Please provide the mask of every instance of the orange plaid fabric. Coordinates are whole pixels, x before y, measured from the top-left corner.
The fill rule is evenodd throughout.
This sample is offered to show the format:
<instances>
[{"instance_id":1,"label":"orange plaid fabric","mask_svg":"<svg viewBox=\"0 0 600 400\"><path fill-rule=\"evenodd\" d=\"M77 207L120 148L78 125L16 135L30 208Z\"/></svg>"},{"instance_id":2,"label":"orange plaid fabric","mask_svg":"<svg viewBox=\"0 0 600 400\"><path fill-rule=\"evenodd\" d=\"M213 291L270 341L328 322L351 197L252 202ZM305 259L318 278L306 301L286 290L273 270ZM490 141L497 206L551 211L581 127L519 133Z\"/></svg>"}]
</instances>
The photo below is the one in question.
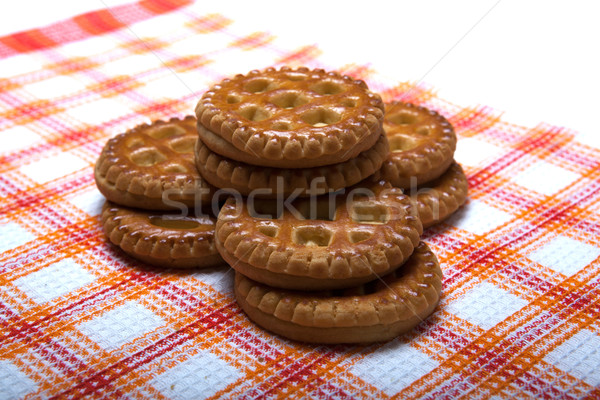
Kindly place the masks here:
<instances>
[{"instance_id":1,"label":"orange plaid fabric","mask_svg":"<svg viewBox=\"0 0 600 400\"><path fill-rule=\"evenodd\" d=\"M85 14L51 26L0 38L0 398L227 398L576 398L600 398L600 150L596 141L566 129L543 125L528 129L505 122L488 107L463 108L440 99L429 87L388 80L366 65L322 65L317 45L289 49L272 33L243 31L224 15L200 15L183 0L146 0L112 9ZM433 108L449 118L460 135L456 157L465 168L470 184L470 201L450 220L425 232L424 239L438 254L445 274L442 300L436 312L414 331L388 343L369 346L312 346L285 340L253 326L237 306L231 291L232 272L224 268L187 272L156 270L134 260L111 246L103 236L98 215L103 199L94 186L92 167L106 139L139 123L189 114L206 86L231 74L282 64L332 68L365 80L387 100L402 99Z\"/></svg>"}]
</instances>

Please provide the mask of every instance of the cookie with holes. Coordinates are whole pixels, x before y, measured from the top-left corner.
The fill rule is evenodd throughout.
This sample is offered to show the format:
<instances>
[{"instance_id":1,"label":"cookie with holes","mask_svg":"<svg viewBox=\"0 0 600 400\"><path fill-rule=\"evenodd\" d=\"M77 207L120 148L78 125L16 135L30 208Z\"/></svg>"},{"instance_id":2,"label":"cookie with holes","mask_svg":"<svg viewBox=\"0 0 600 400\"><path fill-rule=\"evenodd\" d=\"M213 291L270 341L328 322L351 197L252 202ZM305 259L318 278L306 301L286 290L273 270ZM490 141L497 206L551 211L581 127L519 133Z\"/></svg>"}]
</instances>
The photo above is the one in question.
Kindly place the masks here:
<instances>
[{"instance_id":1,"label":"cookie with holes","mask_svg":"<svg viewBox=\"0 0 600 400\"><path fill-rule=\"evenodd\" d=\"M155 212L124 207L110 202L106 202L101 217L104 231L109 240L131 256L149 264L161 267L188 268L206 267L223 264L222 259L215 247L214 238L215 218L208 215L183 217L179 214L164 212Z\"/></svg>"},{"instance_id":2,"label":"cookie with holes","mask_svg":"<svg viewBox=\"0 0 600 400\"><path fill-rule=\"evenodd\" d=\"M412 329L432 313L439 301L442 285L442 273L437 259L427 245L421 242L404 265L382 278L353 288L323 292L306 292L277 289L257 282L236 271L234 287L237 302L252 321L265 329L291 339L310 343L367 343L390 340Z\"/></svg>"},{"instance_id":3,"label":"cookie with holes","mask_svg":"<svg viewBox=\"0 0 600 400\"><path fill-rule=\"evenodd\" d=\"M365 179L377 171L389 155L389 146L385 135L381 135L373 147L362 152L356 157L341 163L318 167L292 169L256 166L227 158L219 155L211 150L199 139L196 146L196 167L205 180L216 187L233 189L244 195L254 194L258 197L267 198L274 198L296 194L303 197L331 192L351 186Z\"/></svg>"},{"instance_id":4,"label":"cookie with holes","mask_svg":"<svg viewBox=\"0 0 600 400\"><path fill-rule=\"evenodd\" d=\"M438 177L444 173L452 163L457 141L457 137L451 124L442 116L436 112L427 108L403 102L385 103L385 117L383 126L389 142L391 152L381 169L375 176L379 179L384 179L401 188L421 185Z\"/></svg>"},{"instance_id":5,"label":"cookie with holes","mask_svg":"<svg viewBox=\"0 0 600 400\"><path fill-rule=\"evenodd\" d=\"M367 187L350 187L343 196L334 194L289 202L268 200L242 201L231 198L226 201L219 214L216 227L216 246L225 261L238 271L254 280L276 287L303 290L337 289L358 285L367 282L396 269L408 258L419 241L422 228L414 203L398 189L385 182L376 182Z\"/></svg>"},{"instance_id":6,"label":"cookie with holes","mask_svg":"<svg viewBox=\"0 0 600 400\"><path fill-rule=\"evenodd\" d=\"M173 118L168 121L158 121L138 126L109 140L103 149L95 165L95 179L99 190L109 201L126 206L157 210L180 209L183 205L193 207L203 202L210 202L211 188L200 176L195 166L194 155L194 148L197 140L196 121L192 115L182 119Z\"/></svg>"},{"instance_id":7,"label":"cookie with holes","mask_svg":"<svg viewBox=\"0 0 600 400\"><path fill-rule=\"evenodd\" d=\"M454 162L447 171L437 178L425 184L418 186L415 193L407 192L416 202L423 228L427 228L436 224L444 220L454 213L457 209L465 203L468 195L468 180L462 168L458 163Z\"/></svg>"},{"instance_id":8,"label":"cookie with holes","mask_svg":"<svg viewBox=\"0 0 600 400\"><path fill-rule=\"evenodd\" d=\"M212 151L228 158L254 165L282 168L314 167L343 162L373 146L379 137L384 107L380 97L369 90L365 82L334 72L327 72L320 69L310 70L306 68L293 69L284 67L278 70L271 68L261 71L255 71L224 80L206 92L196 106L196 113L200 138Z\"/></svg>"}]
</instances>

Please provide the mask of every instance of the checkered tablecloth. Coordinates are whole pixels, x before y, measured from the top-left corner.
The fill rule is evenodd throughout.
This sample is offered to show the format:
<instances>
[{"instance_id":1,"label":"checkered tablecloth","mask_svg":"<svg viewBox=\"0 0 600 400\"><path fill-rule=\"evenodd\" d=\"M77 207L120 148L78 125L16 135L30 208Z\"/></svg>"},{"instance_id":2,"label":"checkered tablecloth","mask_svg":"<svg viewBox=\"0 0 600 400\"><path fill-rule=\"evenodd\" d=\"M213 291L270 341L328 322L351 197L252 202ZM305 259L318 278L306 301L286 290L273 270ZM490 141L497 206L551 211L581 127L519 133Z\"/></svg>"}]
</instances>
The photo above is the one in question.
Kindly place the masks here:
<instances>
[{"instance_id":1,"label":"checkered tablecloth","mask_svg":"<svg viewBox=\"0 0 600 400\"><path fill-rule=\"evenodd\" d=\"M503 121L500 114L486 107L464 108L437 97L431 88L384 77L368 65L324 65L319 47L312 44L291 48L273 33L242 28L224 14L204 15L183 0L145 0L107 10L91 12L47 27L0 37L0 399L101 397L197 399L209 398L600 398L600 149L595 141L567 129L544 125L528 129ZM423 237L439 257L445 275L442 300L436 312L414 331L388 343L369 346L314 346L288 341L253 326L237 306L232 293L232 272L225 267L191 272L153 269L124 255L104 239L98 216L103 199L94 186L92 165L108 138L140 123L190 114L202 91L223 77L273 65L301 65L334 69L364 80L386 100L403 99L438 110L454 124L459 138L456 158L464 167L470 182L469 203L447 222L427 231Z\"/></svg>"}]
</instances>

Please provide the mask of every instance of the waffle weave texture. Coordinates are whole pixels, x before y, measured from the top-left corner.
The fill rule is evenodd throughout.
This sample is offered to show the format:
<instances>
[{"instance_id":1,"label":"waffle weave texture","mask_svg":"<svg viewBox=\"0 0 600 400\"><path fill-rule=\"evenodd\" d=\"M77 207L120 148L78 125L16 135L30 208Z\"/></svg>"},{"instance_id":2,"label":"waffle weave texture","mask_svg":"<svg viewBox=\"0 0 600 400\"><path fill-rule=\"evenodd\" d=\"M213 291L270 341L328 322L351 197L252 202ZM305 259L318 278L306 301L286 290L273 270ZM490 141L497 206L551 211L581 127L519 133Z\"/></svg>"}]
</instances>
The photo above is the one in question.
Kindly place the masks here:
<instances>
[{"instance_id":1,"label":"waffle weave texture","mask_svg":"<svg viewBox=\"0 0 600 400\"><path fill-rule=\"evenodd\" d=\"M81 15L49 26L0 38L0 369L0 399L105 397L150 398L317 398L321 399L370 398L600 398L600 150L569 129L543 125L527 129L502 120L497 112L486 107L464 108L437 97L430 87L388 79L365 65L324 65L317 45L289 48L272 32L244 30L226 15L206 14L184 0L146 0ZM387 101L405 100L437 110L453 124L459 137L456 158L463 166L470 185L468 203L448 221L426 231L423 238L437 255L444 273L442 300L433 315L412 332L390 342L368 346L311 346L285 340L253 326L236 304L232 291L233 272L226 267L194 272L162 271L130 259L105 240L99 219L103 198L94 186L93 165L107 139L140 123L192 114L199 97L212 84L238 72L285 65L336 70L365 81Z\"/></svg>"}]
</instances>

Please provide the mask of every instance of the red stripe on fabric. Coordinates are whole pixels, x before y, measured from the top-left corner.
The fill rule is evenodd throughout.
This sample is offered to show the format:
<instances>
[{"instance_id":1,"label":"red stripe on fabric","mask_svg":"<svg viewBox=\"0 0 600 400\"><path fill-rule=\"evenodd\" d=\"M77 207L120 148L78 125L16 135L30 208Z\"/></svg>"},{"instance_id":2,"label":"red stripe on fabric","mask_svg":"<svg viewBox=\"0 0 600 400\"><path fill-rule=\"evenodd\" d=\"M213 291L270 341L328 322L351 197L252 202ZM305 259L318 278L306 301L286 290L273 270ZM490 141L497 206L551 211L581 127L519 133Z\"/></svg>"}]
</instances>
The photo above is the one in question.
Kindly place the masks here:
<instances>
[{"instance_id":1,"label":"red stripe on fabric","mask_svg":"<svg viewBox=\"0 0 600 400\"><path fill-rule=\"evenodd\" d=\"M544 293L552 289L553 284L532 273L528 266L520 266L513 263L510 263L503 259L497 260L494 266L499 272L510 277L513 281L517 282L524 287L535 291L538 293Z\"/></svg>"},{"instance_id":2,"label":"red stripe on fabric","mask_svg":"<svg viewBox=\"0 0 600 400\"><path fill-rule=\"evenodd\" d=\"M459 351L469 345L470 340L466 339L462 335L451 330L445 327L440 324L436 324L430 323L432 325L432 329L430 331L430 337L450 352L455 352ZM426 319L425 323L429 322Z\"/></svg>"},{"instance_id":3,"label":"red stripe on fabric","mask_svg":"<svg viewBox=\"0 0 600 400\"><path fill-rule=\"evenodd\" d=\"M278 388L285 386L284 384L288 383L301 382L306 381L308 377L314 376L316 372L313 368L316 365L329 362L335 354L334 350L324 353L312 353L307 355L308 359L302 358L295 360L290 364L283 368L278 370L277 374L263 381L258 385L253 387L251 391L240 398L255 398L258 396L268 397L276 392ZM275 366L282 367L279 362Z\"/></svg>"},{"instance_id":4,"label":"red stripe on fabric","mask_svg":"<svg viewBox=\"0 0 600 400\"><path fill-rule=\"evenodd\" d=\"M19 105L8 110L0 113L0 117L6 118L16 124L23 124L38 120L45 117L55 114L61 110L49 100L37 100L32 102Z\"/></svg>"},{"instance_id":5,"label":"red stripe on fabric","mask_svg":"<svg viewBox=\"0 0 600 400\"><path fill-rule=\"evenodd\" d=\"M588 287L584 286L571 293L570 288L562 286L557 286L544 296L554 300L554 304L542 312L540 316L525 325L520 326L516 332L493 345L482 353L476 347L482 350L489 345L481 339L474 342L446 362L452 363L453 359L462 355L467 355L469 359L478 354L460 374L453 379L448 381L434 392L429 394L434 397L445 396L444 398L455 398L463 393L460 389L466 385L467 390L474 386L469 382L477 372L486 377L494 373L503 377L504 382L509 382L515 377L526 371L511 360L518 356L522 349L531 347L534 342L543 338L545 334L586 308L591 307L590 314L590 320L599 313L600 308L595 302L599 290L592 290ZM479 382L485 381L484 377L478 377ZM490 362L497 359L498 362Z\"/></svg>"},{"instance_id":6,"label":"red stripe on fabric","mask_svg":"<svg viewBox=\"0 0 600 400\"><path fill-rule=\"evenodd\" d=\"M493 176L498 174L499 172L512 165L518 160L534 151L541 149L545 149L551 145L556 138L560 136L561 132L558 128L553 130L545 131L541 135L527 136L509 152L499 159L469 177L469 185L471 189L488 180Z\"/></svg>"},{"instance_id":7,"label":"red stripe on fabric","mask_svg":"<svg viewBox=\"0 0 600 400\"><path fill-rule=\"evenodd\" d=\"M232 21L219 14L210 14L197 18L191 18L189 22L189 26L197 32L202 33L212 33L220 31L232 23Z\"/></svg>"},{"instance_id":8,"label":"red stripe on fabric","mask_svg":"<svg viewBox=\"0 0 600 400\"><path fill-rule=\"evenodd\" d=\"M352 64L342 68L341 72L354 78L354 79L363 80L367 79L370 75L372 71L370 67L366 65L358 64Z\"/></svg>"},{"instance_id":9,"label":"red stripe on fabric","mask_svg":"<svg viewBox=\"0 0 600 400\"><path fill-rule=\"evenodd\" d=\"M27 265L35 262L57 251L58 250L98 236L101 231L100 224L95 230L89 229L88 230L82 229L79 221L63 227L45 235L46 240L40 241L41 237L33 241L26 247L26 252L17 248L4 252L0 254L0 275L9 272L14 268L22 268L23 265ZM36 199L35 196L32 197L35 201L36 208L44 208L51 207L43 199L53 196L55 194L53 190L48 190L37 195L42 197L42 199ZM62 237L58 248L53 248L53 237ZM94 178L88 176L87 180L83 180L82 186L88 186ZM62 187L67 191L70 191L69 187L70 183Z\"/></svg>"},{"instance_id":10,"label":"red stripe on fabric","mask_svg":"<svg viewBox=\"0 0 600 400\"><path fill-rule=\"evenodd\" d=\"M318 378L306 385L306 389L312 390L312 392L308 392L313 396L320 399L333 399L337 400L346 399L353 399L354 397L344 391L343 389L332 384L331 381L324 381L322 377ZM312 393L317 392L314 394Z\"/></svg>"},{"instance_id":11,"label":"red stripe on fabric","mask_svg":"<svg viewBox=\"0 0 600 400\"><path fill-rule=\"evenodd\" d=\"M529 227L523 227L509 231L505 236L498 238L495 242L483 247L477 249L469 254L468 262L465 267L459 270L453 275L444 278L444 285L452 286L467 276L470 276L473 270L478 268L482 265L487 265L493 268L494 263L498 262L503 257L502 250L508 247L513 243L523 239L529 237L551 222L563 220L576 204L580 204L587 199L600 191L600 185L591 185L584 191L579 193L571 199L572 202L563 201L550 208L543 210L537 215L537 219L530 222Z\"/></svg>"},{"instance_id":12,"label":"red stripe on fabric","mask_svg":"<svg viewBox=\"0 0 600 400\"><path fill-rule=\"evenodd\" d=\"M71 223L70 219L66 218L64 214L57 212L56 208L51 206L53 204L44 204L29 210L29 219L36 221L36 225L40 225L51 231L54 231L58 229L63 229L69 226Z\"/></svg>"},{"instance_id":13,"label":"red stripe on fabric","mask_svg":"<svg viewBox=\"0 0 600 400\"><path fill-rule=\"evenodd\" d=\"M123 27L124 25L120 20L116 19L112 12L107 9L103 10L99 10L95 12L80 15L75 17L74 20L82 29L93 35L109 32Z\"/></svg>"},{"instance_id":14,"label":"red stripe on fabric","mask_svg":"<svg viewBox=\"0 0 600 400\"><path fill-rule=\"evenodd\" d=\"M31 323L22 320L19 327L15 327L18 321L13 321L13 335L10 335L10 342L15 338L25 340L29 343L36 340L40 335L32 335L32 331L38 332L36 326L41 326L46 329L51 326L53 321L63 321L79 311L93 308L98 303L116 295L120 292L139 285L145 287L153 287L163 296L178 305L183 305L175 300L184 298L192 307L186 307L186 312L201 313L200 321L213 318L228 320L231 313L221 314L222 309L214 310L189 293L170 282L151 273L131 271L125 279L115 284L67 306ZM85 392L94 391L111 384L119 376L113 376L114 380L99 372L87 368L84 372L79 372L79 376L86 373L91 374L94 379L90 382L81 383L87 388ZM163 350L151 357L147 356L144 362L149 362L155 357L168 351L171 346L163 346ZM131 359L136 361L139 354L144 355L148 348L123 360L118 364L122 364ZM190 338L202 333L191 330L195 332ZM161 340L168 342L172 335ZM124 369L114 368L124 374ZM213 326L209 324L205 330ZM231 308L231 304L225 308ZM140 364L127 370L135 368Z\"/></svg>"},{"instance_id":15,"label":"red stripe on fabric","mask_svg":"<svg viewBox=\"0 0 600 400\"><path fill-rule=\"evenodd\" d=\"M464 252L464 248L470 244L469 240L460 236L456 236L444 235L440 233L445 229L440 225L426 229L420 239L428 242L428 244L434 245L442 248L449 252L456 254L460 254Z\"/></svg>"},{"instance_id":16,"label":"red stripe on fabric","mask_svg":"<svg viewBox=\"0 0 600 400\"><path fill-rule=\"evenodd\" d=\"M22 340L31 343L36 341L36 337L33 333L38 332L38 326L47 329L53 325L53 321L60 322L69 318L74 314L86 310L93 309L98 303L106 301L124 291L136 286L150 286L153 282L152 277L143 275L142 273L133 273L116 283L90 295L72 303L68 303L66 307L58 309L42 318L29 322L22 320L16 315L11 323L10 329L12 333L11 337L0 338L0 345L5 341L13 342L17 340Z\"/></svg>"},{"instance_id":17,"label":"red stripe on fabric","mask_svg":"<svg viewBox=\"0 0 600 400\"><path fill-rule=\"evenodd\" d=\"M569 398L576 398L566 395L568 394L555 387L550 383L529 372L524 372L521 376L513 381L513 385L518 386L520 390L531 394L537 399L546 399Z\"/></svg>"},{"instance_id":18,"label":"red stripe on fabric","mask_svg":"<svg viewBox=\"0 0 600 400\"><path fill-rule=\"evenodd\" d=\"M588 393L587 394L585 398L586 399L600 399L600 386L593 388L593 390Z\"/></svg>"},{"instance_id":19,"label":"red stripe on fabric","mask_svg":"<svg viewBox=\"0 0 600 400\"><path fill-rule=\"evenodd\" d=\"M541 206L545 209L548 208L547 204L538 198L531 198L515 193L514 189L508 185L498 188L496 188L488 182L480 183L479 190L485 193L493 193L494 197L496 200L497 204L505 204L508 206L512 206L515 214L516 214L525 210L531 210L535 209L539 210Z\"/></svg>"},{"instance_id":20,"label":"red stripe on fabric","mask_svg":"<svg viewBox=\"0 0 600 400\"><path fill-rule=\"evenodd\" d=\"M583 168L591 170L596 170L600 169L600 160L591 155L577 150L583 150L580 148L561 148L556 154L557 161L564 161L571 164L577 171L581 171Z\"/></svg>"},{"instance_id":21,"label":"red stripe on fabric","mask_svg":"<svg viewBox=\"0 0 600 400\"><path fill-rule=\"evenodd\" d=\"M25 248L28 250L20 254L15 254L19 251L7 251L2 254L0 260L0 274L11 272L14 268L22 268L27 265L34 264L39 260L41 260L64 248L75 245L83 241L87 241L101 236L102 231L102 227L98 225L95 229L82 229L78 222L75 223L45 235L47 241L35 240ZM60 241L55 248L54 244L54 238L60 238Z\"/></svg>"},{"instance_id":22,"label":"red stripe on fabric","mask_svg":"<svg viewBox=\"0 0 600 400\"><path fill-rule=\"evenodd\" d=\"M157 14L165 13L185 6L192 3L192 0L143 0L139 2L139 5L151 12Z\"/></svg>"},{"instance_id":23,"label":"red stripe on fabric","mask_svg":"<svg viewBox=\"0 0 600 400\"><path fill-rule=\"evenodd\" d=\"M21 268L25 265L31 264L50 256L58 251L50 244L42 242L41 244L38 240L34 240L26 244L28 251L16 259L15 255L18 251L18 248L7 251L2 253L2 257L0 260L0 274L7 273L15 269Z\"/></svg>"},{"instance_id":24,"label":"red stripe on fabric","mask_svg":"<svg viewBox=\"0 0 600 400\"><path fill-rule=\"evenodd\" d=\"M65 133L54 140L48 141L14 153L10 153L4 156L0 156L0 171L0 173L27 163L27 160L35 159L39 159L41 154L52 151L58 148L63 148L88 145L98 139L95 135L105 132L106 124L99 126L91 126L80 129L69 129L61 130Z\"/></svg>"},{"instance_id":25,"label":"red stripe on fabric","mask_svg":"<svg viewBox=\"0 0 600 400\"><path fill-rule=\"evenodd\" d=\"M64 183L58 187L44 187L45 189L39 192L28 188L21 189L11 195L4 206L0 207L0 213L7 213L19 209L28 208L46 201L49 197L58 195L64 192L72 190L76 188L88 185L94 181L93 174L90 173L76 179Z\"/></svg>"},{"instance_id":26,"label":"red stripe on fabric","mask_svg":"<svg viewBox=\"0 0 600 400\"><path fill-rule=\"evenodd\" d=\"M23 320L1 301L0 304L0 309L4 315L8 317L6 321L1 321L4 328L5 337L9 337L12 343L15 336L20 336L22 331L26 331L30 337L34 337L36 340L27 341L27 345L33 348L46 360L57 368L62 373L68 376L75 376L77 372L83 369L91 369L83 361L69 350L70 349L55 341L49 336L44 333L42 329L36 327L28 322ZM20 329L15 329L13 320L20 320Z\"/></svg>"},{"instance_id":27,"label":"red stripe on fabric","mask_svg":"<svg viewBox=\"0 0 600 400\"><path fill-rule=\"evenodd\" d=\"M11 80L0 77L0 94L4 93L2 92L7 92L18 87L20 85L12 80ZM0 52L1 50L2 45L0 42Z\"/></svg>"},{"instance_id":28,"label":"red stripe on fabric","mask_svg":"<svg viewBox=\"0 0 600 400\"><path fill-rule=\"evenodd\" d=\"M573 219L571 225L575 227L579 230L588 233L593 237L600 238L600 223L592 221L585 219Z\"/></svg>"},{"instance_id":29,"label":"red stripe on fabric","mask_svg":"<svg viewBox=\"0 0 600 400\"><path fill-rule=\"evenodd\" d=\"M182 113L180 105L185 104L191 99L196 99L195 93L178 99L171 99L162 101L142 103L139 99L135 99L143 107L132 112L98 125L79 128L66 125L50 111L36 120L39 123L43 122L52 131L62 133L60 137L40 144L35 144L29 148L2 156L0 156L0 173L16 168L20 162L38 158L42 154L58 147L65 148L75 146L86 146L92 144L98 139L98 135L118 126L132 127L142 122L137 121L140 115L145 115L152 119L162 119ZM68 108L68 104L56 102L64 105L64 109ZM24 109L23 105L17 109ZM38 110L40 115L44 112ZM58 126L49 126L51 124Z\"/></svg>"},{"instance_id":30,"label":"red stripe on fabric","mask_svg":"<svg viewBox=\"0 0 600 400\"><path fill-rule=\"evenodd\" d=\"M73 41L72 37L76 37L81 34L81 29L78 24L76 24L74 20L70 19L61 22L60 29L55 29L41 28L45 36L54 42L58 44L64 44Z\"/></svg>"},{"instance_id":31,"label":"red stripe on fabric","mask_svg":"<svg viewBox=\"0 0 600 400\"><path fill-rule=\"evenodd\" d=\"M385 99L389 99L389 101L396 100L413 103L419 105L423 105L423 101L422 97L431 97L430 89L424 85L420 84L406 83L396 87L388 88L382 88L378 93Z\"/></svg>"},{"instance_id":32,"label":"red stripe on fabric","mask_svg":"<svg viewBox=\"0 0 600 400\"><path fill-rule=\"evenodd\" d=\"M490 127L500 120L500 115L491 108L486 106L481 106L474 109L468 108L463 110L457 114L447 117L457 131L467 130L471 132L478 132Z\"/></svg>"},{"instance_id":33,"label":"red stripe on fabric","mask_svg":"<svg viewBox=\"0 0 600 400\"><path fill-rule=\"evenodd\" d=\"M156 15L172 11L190 4L192 0L143 0L136 3L127 4L106 9L93 11L79 15L67 20L61 21L45 27L16 33L0 37L0 59L23 53L49 48L84 39L99 34L110 32L128 25L148 19Z\"/></svg>"},{"instance_id":34,"label":"red stripe on fabric","mask_svg":"<svg viewBox=\"0 0 600 400\"><path fill-rule=\"evenodd\" d=\"M600 312L600 307L596 304L596 300L599 293L598 290L590 290L588 286L583 286L573 291L569 291L571 288L559 287L555 291L560 298L556 301L554 305L543 314L543 317L523 327L514 335L505 339L503 342L507 345L502 349L504 354L512 355L529 346L548 332L556 329L558 325L566 321L587 309L588 315L590 320L595 320ZM510 380L522 375L528 369L521 363L512 361L507 363L505 361L491 369L487 366L484 368L489 372L495 372L504 378L503 381L508 383ZM481 365L475 360L473 365ZM527 361L530 364L536 361Z\"/></svg>"},{"instance_id":35,"label":"red stripe on fabric","mask_svg":"<svg viewBox=\"0 0 600 400\"><path fill-rule=\"evenodd\" d=\"M282 57L277 60L276 64L281 65L295 65L302 66L313 62L321 53L320 49L315 45L308 45L310 46L305 46Z\"/></svg>"},{"instance_id":36,"label":"red stripe on fabric","mask_svg":"<svg viewBox=\"0 0 600 400\"><path fill-rule=\"evenodd\" d=\"M169 282L169 284L165 283L159 287L154 289L155 293L169 300L179 308L190 314L195 314L199 313L204 309L210 308L207 304L200 299L184 289L181 288L176 285Z\"/></svg>"},{"instance_id":37,"label":"red stripe on fabric","mask_svg":"<svg viewBox=\"0 0 600 400\"><path fill-rule=\"evenodd\" d=\"M43 31L39 29L33 29L28 31L16 33L11 35L0 38L0 42L20 53L32 51L54 46L58 44L47 37Z\"/></svg>"},{"instance_id":38,"label":"red stripe on fabric","mask_svg":"<svg viewBox=\"0 0 600 400\"><path fill-rule=\"evenodd\" d=\"M502 255L497 254L495 253L485 255L479 258L479 264L489 264L492 269L516 282L522 287L529 289L538 293L545 293L553 287L552 283L530 272L528 265L521 266L512 261L504 259ZM444 280L444 284L455 284L459 277L464 276L464 269ZM470 256L476 256L480 253L473 251Z\"/></svg>"},{"instance_id":39,"label":"red stripe on fabric","mask_svg":"<svg viewBox=\"0 0 600 400\"><path fill-rule=\"evenodd\" d=\"M208 308L208 313L203 313L197 322L184 329L194 333L187 338L187 340L217 325L217 320L227 321L231 315L231 312L221 313L223 309L213 310L191 294L173 284L150 273L138 272L131 272L129 276L111 286L67 306L31 323L20 319L16 314L8 321L3 321L3 324L8 324L12 335L6 335L13 343L14 339L25 340L38 346L39 338L46 337L41 334L41 329L47 329L51 326L53 321L63 321L79 310L93 308L96 303L103 301L132 286L141 285L145 287L159 285L158 289L164 297L174 302L183 297L194 306L186 310L201 313ZM153 345L119 362L118 365L123 365L133 361L133 365L126 368L121 368L113 366L99 372L81 363L77 364L70 358L74 356L64 357L65 352L54 350L42 354L52 362L70 362L78 367L79 374L76 370L66 371L69 376L81 376L87 373L91 378L63 394L73 392L79 387L84 387L83 393L90 393L110 385L119 376L154 358L167 352L173 345L171 339L175 334L165 338ZM192 328L205 320L212 321L202 331ZM4 305L0 302L0 310L5 311ZM62 357L54 361L55 355L59 355ZM232 303L224 308L232 308ZM153 347L161 348L158 352ZM145 358L140 361L140 355ZM108 369L112 371L107 374Z\"/></svg>"},{"instance_id":40,"label":"red stripe on fabric","mask_svg":"<svg viewBox=\"0 0 600 400\"><path fill-rule=\"evenodd\" d=\"M86 378L79 376L78 379L81 383L51 398L57 398L76 397L88 395L98 391L129 372L140 366L145 364L166 353L170 350L194 338L211 329L216 329L228 322L235 313L240 311L233 302L225 307L214 310L207 314L198 316L198 320L175 332L166 336L160 340L138 352L131 355L95 374Z\"/></svg>"},{"instance_id":41,"label":"red stripe on fabric","mask_svg":"<svg viewBox=\"0 0 600 400\"><path fill-rule=\"evenodd\" d=\"M125 290L130 286L135 286L136 281L135 277L130 277L118 282L113 285L91 295L69 304L65 307L34 321L30 322L23 320L16 314L11 316L6 323L11 323L6 328L10 333L6 338L0 338L0 345L7 341L10 344L21 340L28 344L35 343L43 335L39 334L41 329L47 329L52 326L53 320L60 322L71 316L76 312L92 307L99 302L116 295L119 291L119 287L124 286ZM4 306L0 303L0 308Z\"/></svg>"},{"instance_id":42,"label":"red stripe on fabric","mask_svg":"<svg viewBox=\"0 0 600 400\"><path fill-rule=\"evenodd\" d=\"M262 357L267 364L273 364L266 368L282 370L287 366L301 361L289 355L267 341L260 337L255 336L244 327L237 325L231 328L231 333L228 341L233 343L240 349L244 350L250 354L255 358ZM337 387L326 381L322 377L317 375L312 371L310 375L316 382L307 383L306 387L313 389L320 390L327 386L329 393L333 394L333 398L340 399L350 398L351 396L344 392L342 388ZM262 395L256 391L256 387L252 387L250 393L245 393L242 398L257 396ZM326 394L317 398L330 398L332 395ZM336 351L340 349L339 345L332 350ZM260 374L256 370L255 374Z\"/></svg>"}]
</instances>

